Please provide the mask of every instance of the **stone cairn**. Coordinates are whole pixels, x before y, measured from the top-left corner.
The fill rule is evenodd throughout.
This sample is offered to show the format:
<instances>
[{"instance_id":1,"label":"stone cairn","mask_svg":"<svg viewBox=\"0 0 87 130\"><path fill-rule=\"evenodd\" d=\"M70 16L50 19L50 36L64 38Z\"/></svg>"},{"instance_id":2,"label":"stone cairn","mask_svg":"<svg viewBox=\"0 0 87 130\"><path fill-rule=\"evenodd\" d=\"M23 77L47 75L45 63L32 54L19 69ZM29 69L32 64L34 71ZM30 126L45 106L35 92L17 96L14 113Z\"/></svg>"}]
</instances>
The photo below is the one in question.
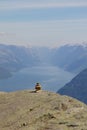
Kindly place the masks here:
<instances>
[{"instance_id":1,"label":"stone cairn","mask_svg":"<svg viewBox=\"0 0 87 130\"><path fill-rule=\"evenodd\" d=\"M41 90L41 86L40 83L36 83L35 88L35 92L37 92Z\"/></svg>"}]
</instances>

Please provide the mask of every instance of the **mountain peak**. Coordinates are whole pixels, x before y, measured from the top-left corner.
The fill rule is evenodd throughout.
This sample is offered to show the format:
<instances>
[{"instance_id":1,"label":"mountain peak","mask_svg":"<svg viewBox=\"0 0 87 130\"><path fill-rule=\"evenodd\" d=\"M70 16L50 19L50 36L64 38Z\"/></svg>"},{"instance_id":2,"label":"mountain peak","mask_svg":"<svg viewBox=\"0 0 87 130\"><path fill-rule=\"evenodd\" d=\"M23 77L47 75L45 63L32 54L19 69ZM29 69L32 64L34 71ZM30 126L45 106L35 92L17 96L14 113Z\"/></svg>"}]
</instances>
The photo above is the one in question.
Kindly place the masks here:
<instances>
[{"instance_id":1,"label":"mountain peak","mask_svg":"<svg viewBox=\"0 0 87 130\"><path fill-rule=\"evenodd\" d=\"M42 89L40 92L36 93L33 91L27 90L23 90L25 91L20 91L8 93L0 93L0 129L3 130L30 130L56 130L58 129L71 130L75 128L77 129L75 130L85 129L87 126L86 127L87 113L87 106L79 101L67 96L62 96L58 94L46 91L42 91Z\"/></svg>"}]
</instances>

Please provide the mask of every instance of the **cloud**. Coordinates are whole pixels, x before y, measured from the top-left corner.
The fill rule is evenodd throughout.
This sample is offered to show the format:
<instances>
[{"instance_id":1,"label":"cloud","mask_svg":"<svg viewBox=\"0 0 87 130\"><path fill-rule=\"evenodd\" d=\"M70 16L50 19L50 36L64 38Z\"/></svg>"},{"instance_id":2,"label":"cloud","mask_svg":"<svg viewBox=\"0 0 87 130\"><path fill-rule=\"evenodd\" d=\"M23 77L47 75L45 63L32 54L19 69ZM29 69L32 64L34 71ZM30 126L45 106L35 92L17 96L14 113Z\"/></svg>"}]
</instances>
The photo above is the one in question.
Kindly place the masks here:
<instances>
[{"instance_id":1,"label":"cloud","mask_svg":"<svg viewBox=\"0 0 87 130\"><path fill-rule=\"evenodd\" d=\"M28 9L26 8L31 9L46 8L56 8L54 7L58 8L73 7L87 7L87 1L85 1L81 2L83 1L78 1L74 2L76 1L71 2L66 0L67 1L63 2L65 1L61 2L54 1L54 2L51 0L51 2L47 1L41 2L34 2L24 1L26 2L22 1L12 1L4 2L0 2L0 10L6 10L21 9Z\"/></svg>"},{"instance_id":2,"label":"cloud","mask_svg":"<svg viewBox=\"0 0 87 130\"><path fill-rule=\"evenodd\" d=\"M70 43L80 43L84 41L87 41L87 19L79 19L75 20L71 19L73 20L50 20L42 21L24 22L11 22L6 23L0 22L0 29L4 31L0 33L2 35L3 33L3 36L0 37L0 42L3 43L18 44L22 45L21 44L25 45L26 44L44 46L42 45L49 46L53 46L57 44ZM10 34L14 34L13 33L17 35L14 37L13 38ZM9 34L9 36L5 36L8 35Z\"/></svg>"}]
</instances>

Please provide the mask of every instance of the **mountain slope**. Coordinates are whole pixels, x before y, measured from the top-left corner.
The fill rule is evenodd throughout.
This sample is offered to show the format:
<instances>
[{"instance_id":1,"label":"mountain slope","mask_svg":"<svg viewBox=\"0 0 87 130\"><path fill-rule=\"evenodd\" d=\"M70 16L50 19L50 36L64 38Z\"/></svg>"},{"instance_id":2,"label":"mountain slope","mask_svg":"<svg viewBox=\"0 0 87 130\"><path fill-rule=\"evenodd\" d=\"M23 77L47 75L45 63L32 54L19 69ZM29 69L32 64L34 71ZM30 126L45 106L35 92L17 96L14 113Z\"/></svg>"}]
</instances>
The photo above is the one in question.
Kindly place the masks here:
<instances>
[{"instance_id":1,"label":"mountain slope","mask_svg":"<svg viewBox=\"0 0 87 130\"><path fill-rule=\"evenodd\" d=\"M3 74L6 72L4 71L5 69L7 73L8 70L9 75L10 73L12 77L12 73L20 70L21 69L22 69L28 66L29 67L30 67L37 64L38 60L38 58L34 55L32 53L31 48L29 48L22 46L10 45L6 45L0 44L0 68L4 68L1 70L3 70ZM0 77L2 77L2 75L0 72ZM3 78L6 77L4 74Z\"/></svg>"},{"instance_id":2,"label":"mountain slope","mask_svg":"<svg viewBox=\"0 0 87 130\"><path fill-rule=\"evenodd\" d=\"M34 91L30 91L26 90L27 91L21 91L9 93L0 92L0 130L68 130L66 129L71 130L75 129L78 130L82 130L87 128L87 122L86 124L87 116L87 106L79 101L72 98L66 96L62 96L58 94L53 93L44 91L40 91L39 93L35 93Z\"/></svg>"},{"instance_id":3,"label":"mountain slope","mask_svg":"<svg viewBox=\"0 0 87 130\"><path fill-rule=\"evenodd\" d=\"M54 50L53 58L54 64L70 72L74 72L77 73L81 71L87 67L87 43L86 45L82 44L84 45L65 45L55 49Z\"/></svg>"},{"instance_id":4,"label":"mountain slope","mask_svg":"<svg viewBox=\"0 0 87 130\"><path fill-rule=\"evenodd\" d=\"M0 44L0 66L8 69L12 71L15 71L25 67L34 65L35 64L37 60L36 61L36 57L37 56L33 55L32 54L31 48L28 48L24 46L9 45L6 45Z\"/></svg>"},{"instance_id":5,"label":"mountain slope","mask_svg":"<svg viewBox=\"0 0 87 130\"><path fill-rule=\"evenodd\" d=\"M71 72L77 72L77 73L81 71L82 69L86 68L87 64L87 45L83 46L85 45L67 45L61 46L57 48L39 47L33 47L31 48L22 46L10 45L6 45L0 44L0 67L3 67L13 72L16 71L17 71L25 67L29 67L39 65L37 64L41 65L41 64L57 66L63 69L64 70Z\"/></svg>"},{"instance_id":6,"label":"mountain slope","mask_svg":"<svg viewBox=\"0 0 87 130\"><path fill-rule=\"evenodd\" d=\"M80 100L81 101L82 101L87 104L87 69L86 69L82 71L74 78L62 88L58 91L58 93L71 96Z\"/></svg>"},{"instance_id":7,"label":"mountain slope","mask_svg":"<svg viewBox=\"0 0 87 130\"><path fill-rule=\"evenodd\" d=\"M87 44L77 44L71 45L67 44L59 47L54 48L40 47L33 48L34 53L35 51L35 56L36 54L38 58L40 63L50 64L54 66L57 66L63 69L64 70L71 72L78 73L82 70L86 68L87 64Z\"/></svg>"}]
</instances>

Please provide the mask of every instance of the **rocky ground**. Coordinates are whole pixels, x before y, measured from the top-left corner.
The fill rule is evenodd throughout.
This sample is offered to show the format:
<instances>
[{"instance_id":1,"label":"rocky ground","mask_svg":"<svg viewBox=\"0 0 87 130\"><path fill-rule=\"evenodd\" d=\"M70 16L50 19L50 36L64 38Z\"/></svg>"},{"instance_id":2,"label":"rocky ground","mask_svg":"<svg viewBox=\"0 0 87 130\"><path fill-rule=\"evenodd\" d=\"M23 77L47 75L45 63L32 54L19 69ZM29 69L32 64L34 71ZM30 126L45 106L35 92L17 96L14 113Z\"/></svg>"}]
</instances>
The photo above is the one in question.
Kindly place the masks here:
<instances>
[{"instance_id":1,"label":"rocky ground","mask_svg":"<svg viewBox=\"0 0 87 130\"><path fill-rule=\"evenodd\" d=\"M41 91L36 93L34 91L30 90L26 90L22 91L12 92L8 93L0 92L0 130L87 130L87 106L79 101L70 97L66 96L62 96L58 94L50 92L45 91Z\"/></svg>"}]
</instances>

